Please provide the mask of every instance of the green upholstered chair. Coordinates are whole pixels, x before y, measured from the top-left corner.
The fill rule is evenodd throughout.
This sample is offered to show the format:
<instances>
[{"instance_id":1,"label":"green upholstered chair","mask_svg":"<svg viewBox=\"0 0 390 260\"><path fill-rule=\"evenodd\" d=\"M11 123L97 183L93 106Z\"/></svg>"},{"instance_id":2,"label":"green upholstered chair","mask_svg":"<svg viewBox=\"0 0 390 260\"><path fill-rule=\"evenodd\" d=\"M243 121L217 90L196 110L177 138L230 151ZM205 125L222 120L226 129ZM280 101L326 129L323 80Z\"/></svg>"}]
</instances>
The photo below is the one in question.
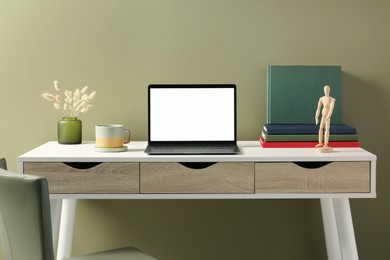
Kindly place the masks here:
<instances>
[{"instance_id":1,"label":"green upholstered chair","mask_svg":"<svg viewBox=\"0 0 390 260\"><path fill-rule=\"evenodd\" d=\"M0 169L0 243L3 254L6 260L53 260L54 258L51 226L49 197L47 180L41 177L16 174ZM123 248L81 256L66 258L70 260L153 260L154 258L133 247L125 247Z\"/></svg>"}]
</instances>

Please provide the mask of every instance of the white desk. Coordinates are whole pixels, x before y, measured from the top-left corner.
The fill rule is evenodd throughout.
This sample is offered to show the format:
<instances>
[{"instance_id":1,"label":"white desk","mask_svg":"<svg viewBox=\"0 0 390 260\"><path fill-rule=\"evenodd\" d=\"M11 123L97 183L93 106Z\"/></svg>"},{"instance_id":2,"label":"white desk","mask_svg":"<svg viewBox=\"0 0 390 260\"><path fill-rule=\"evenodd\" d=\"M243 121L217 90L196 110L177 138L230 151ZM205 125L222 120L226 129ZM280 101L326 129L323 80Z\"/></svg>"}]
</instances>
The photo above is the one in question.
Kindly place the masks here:
<instances>
[{"instance_id":1,"label":"white desk","mask_svg":"<svg viewBox=\"0 0 390 260\"><path fill-rule=\"evenodd\" d=\"M44 176L48 179L52 203L52 218L54 228L60 223L57 260L70 255L72 242L75 208L77 199L238 199L293 198L298 199L313 198L320 199L327 246L328 259L335 260L358 259L357 251L349 202L349 198L376 198L376 156L360 148L336 148L333 153L316 153L315 149L278 149L274 148L264 149L260 147L258 141L241 141L239 144L241 153L237 155L211 155L153 156L143 153L147 142L132 142L127 152L117 153L100 153L94 151L94 143L84 143L80 145L60 145L56 142L49 142L20 156L18 160L19 172ZM57 230L53 228L53 238L57 236Z\"/></svg>"}]
</instances>

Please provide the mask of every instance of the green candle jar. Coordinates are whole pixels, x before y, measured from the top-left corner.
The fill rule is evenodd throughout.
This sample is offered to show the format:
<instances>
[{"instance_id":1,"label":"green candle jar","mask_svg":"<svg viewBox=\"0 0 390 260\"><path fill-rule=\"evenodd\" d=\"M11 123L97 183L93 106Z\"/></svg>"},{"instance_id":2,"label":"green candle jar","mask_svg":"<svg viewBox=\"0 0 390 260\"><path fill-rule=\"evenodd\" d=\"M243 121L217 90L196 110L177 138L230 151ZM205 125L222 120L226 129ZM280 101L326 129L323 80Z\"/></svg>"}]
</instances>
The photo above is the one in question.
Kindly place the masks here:
<instances>
[{"instance_id":1,"label":"green candle jar","mask_svg":"<svg viewBox=\"0 0 390 260\"><path fill-rule=\"evenodd\" d=\"M82 122L76 117L65 117L61 119L63 120L59 120L57 125L58 133L58 143L63 144L80 144L82 141Z\"/></svg>"}]
</instances>

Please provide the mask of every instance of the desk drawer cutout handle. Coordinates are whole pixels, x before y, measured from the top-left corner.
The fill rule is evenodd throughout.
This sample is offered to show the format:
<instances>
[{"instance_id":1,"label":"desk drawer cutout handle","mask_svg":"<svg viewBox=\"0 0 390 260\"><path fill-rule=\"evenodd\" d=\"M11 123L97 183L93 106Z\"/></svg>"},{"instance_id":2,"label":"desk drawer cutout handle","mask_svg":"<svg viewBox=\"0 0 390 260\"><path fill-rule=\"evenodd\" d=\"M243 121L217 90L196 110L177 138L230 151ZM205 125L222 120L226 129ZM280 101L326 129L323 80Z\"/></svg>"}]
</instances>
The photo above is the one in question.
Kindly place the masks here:
<instances>
[{"instance_id":1,"label":"desk drawer cutout handle","mask_svg":"<svg viewBox=\"0 0 390 260\"><path fill-rule=\"evenodd\" d=\"M180 164L184 166L185 167L192 169L204 169L209 167L215 164L215 162L181 162Z\"/></svg>"},{"instance_id":2,"label":"desk drawer cutout handle","mask_svg":"<svg viewBox=\"0 0 390 260\"><path fill-rule=\"evenodd\" d=\"M82 170L91 169L101 164L101 162L65 162L64 164L72 168Z\"/></svg>"},{"instance_id":3,"label":"desk drawer cutout handle","mask_svg":"<svg viewBox=\"0 0 390 260\"><path fill-rule=\"evenodd\" d=\"M310 169L317 169L327 165L331 163L332 162L321 161L319 162L295 162L293 163L303 168Z\"/></svg>"}]
</instances>

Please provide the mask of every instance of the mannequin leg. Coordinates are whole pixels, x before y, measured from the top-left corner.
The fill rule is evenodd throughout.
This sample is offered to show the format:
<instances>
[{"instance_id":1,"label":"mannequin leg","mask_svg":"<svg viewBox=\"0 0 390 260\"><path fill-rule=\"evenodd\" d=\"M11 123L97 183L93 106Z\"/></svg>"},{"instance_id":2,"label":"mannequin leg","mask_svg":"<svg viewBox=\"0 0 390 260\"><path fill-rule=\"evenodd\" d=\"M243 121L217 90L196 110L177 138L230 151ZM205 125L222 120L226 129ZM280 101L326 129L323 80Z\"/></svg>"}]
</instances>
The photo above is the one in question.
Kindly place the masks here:
<instances>
[{"instance_id":1,"label":"mannequin leg","mask_svg":"<svg viewBox=\"0 0 390 260\"><path fill-rule=\"evenodd\" d=\"M323 134L324 124L323 119L321 119L320 128L319 126L318 140L319 140L317 145L314 147L319 147L323 146Z\"/></svg>"},{"instance_id":2,"label":"mannequin leg","mask_svg":"<svg viewBox=\"0 0 390 260\"><path fill-rule=\"evenodd\" d=\"M324 146L326 147L328 146L330 131L330 119L328 119L325 124L325 135Z\"/></svg>"}]
</instances>

